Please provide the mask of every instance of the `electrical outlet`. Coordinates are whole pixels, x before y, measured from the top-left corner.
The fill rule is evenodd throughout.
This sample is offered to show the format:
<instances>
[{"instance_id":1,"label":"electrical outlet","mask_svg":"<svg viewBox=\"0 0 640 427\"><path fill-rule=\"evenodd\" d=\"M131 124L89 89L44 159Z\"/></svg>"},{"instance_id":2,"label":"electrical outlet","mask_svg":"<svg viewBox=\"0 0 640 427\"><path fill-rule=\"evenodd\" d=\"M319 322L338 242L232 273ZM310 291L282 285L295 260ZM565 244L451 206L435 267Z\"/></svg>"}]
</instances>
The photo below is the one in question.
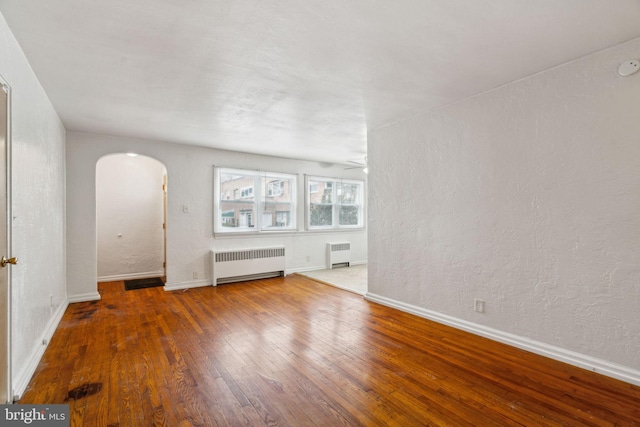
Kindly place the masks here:
<instances>
[{"instance_id":1,"label":"electrical outlet","mask_svg":"<svg viewBox=\"0 0 640 427\"><path fill-rule=\"evenodd\" d=\"M198 272L194 271L193 274L193 279L198 279Z\"/></svg>"},{"instance_id":2,"label":"electrical outlet","mask_svg":"<svg viewBox=\"0 0 640 427\"><path fill-rule=\"evenodd\" d=\"M189 205L183 205L183 213L188 213L190 212L190 208Z\"/></svg>"},{"instance_id":3,"label":"electrical outlet","mask_svg":"<svg viewBox=\"0 0 640 427\"><path fill-rule=\"evenodd\" d=\"M484 313L485 307L485 301L481 299L475 299L474 302L474 310L479 313Z\"/></svg>"}]
</instances>

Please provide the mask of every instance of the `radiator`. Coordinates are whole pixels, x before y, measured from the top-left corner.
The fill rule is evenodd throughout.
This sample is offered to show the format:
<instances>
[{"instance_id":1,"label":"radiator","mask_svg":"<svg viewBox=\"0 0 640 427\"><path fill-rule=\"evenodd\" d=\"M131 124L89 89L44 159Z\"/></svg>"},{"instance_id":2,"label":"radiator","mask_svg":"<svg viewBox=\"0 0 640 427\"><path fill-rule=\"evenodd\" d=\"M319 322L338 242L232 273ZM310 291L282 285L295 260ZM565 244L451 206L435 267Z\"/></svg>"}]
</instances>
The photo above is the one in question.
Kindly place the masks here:
<instances>
[{"instance_id":1,"label":"radiator","mask_svg":"<svg viewBox=\"0 0 640 427\"><path fill-rule=\"evenodd\" d=\"M350 242L336 242L332 243L327 243L327 269L333 269L334 267L349 266L351 261L351 257Z\"/></svg>"},{"instance_id":2,"label":"radiator","mask_svg":"<svg viewBox=\"0 0 640 427\"><path fill-rule=\"evenodd\" d=\"M217 251L211 251L211 276L213 285L259 279L259 278L283 276L286 274L285 261L285 246L276 246L278 247L243 249L239 250Z\"/></svg>"}]
</instances>

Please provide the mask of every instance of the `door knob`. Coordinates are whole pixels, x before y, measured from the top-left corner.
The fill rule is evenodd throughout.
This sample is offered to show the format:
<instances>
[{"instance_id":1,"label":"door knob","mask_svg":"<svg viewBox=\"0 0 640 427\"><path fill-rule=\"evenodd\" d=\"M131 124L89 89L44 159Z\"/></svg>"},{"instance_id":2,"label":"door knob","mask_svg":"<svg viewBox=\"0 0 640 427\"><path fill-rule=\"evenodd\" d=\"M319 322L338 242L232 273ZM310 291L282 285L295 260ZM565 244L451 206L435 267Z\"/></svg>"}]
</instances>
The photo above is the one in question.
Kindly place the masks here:
<instances>
[{"instance_id":1,"label":"door knob","mask_svg":"<svg viewBox=\"0 0 640 427\"><path fill-rule=\"evenodd\" d=\"M18 260L16 257L6 258L5 256L2 256L1 260L0 258L0 267L4 267L8 264L17 264Z\"/></svg>"}]
</instances>

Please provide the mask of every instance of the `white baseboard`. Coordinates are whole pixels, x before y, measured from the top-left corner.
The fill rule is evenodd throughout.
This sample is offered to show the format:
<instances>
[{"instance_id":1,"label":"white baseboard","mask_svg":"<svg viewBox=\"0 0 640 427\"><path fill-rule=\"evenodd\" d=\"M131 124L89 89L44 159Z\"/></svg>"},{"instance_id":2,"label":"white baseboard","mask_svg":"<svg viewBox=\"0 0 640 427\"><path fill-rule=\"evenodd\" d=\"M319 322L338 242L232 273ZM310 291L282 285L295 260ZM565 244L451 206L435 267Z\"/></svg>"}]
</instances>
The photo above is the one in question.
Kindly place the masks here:
<instances>
[{"instance_id":1,"label":"white baseboard","mask_svg":"<svg viewBox=\"0 0 640 427\"><path fill-rule=\"evenodd\" d=\"M14 400L19 400L26 389L50 341L68 306L68 302L64 302L58 306L57 310L53 314L44 331L38 339L31 353L16 376L13 380L12 384Z\"/></svg>"},{"instance_id":2,"label":"white baseboard","mask_svg":"<svg viewBox=\"0 0 640 427\"><path fill-rule=\"evenodd\" d=\"M211 279L199 279L201 280L196 280L179 282L165 283L164 290L166 291L170 291L187 289L199 287L210 286L212 285Z\"/></svg>"},{"instance_id":3,"label":"white baseboard","mask_svg":"<svg viewBox=\"0 0 640 427\"><path fill-rule=\"evenodd\" d=\"M68 302L70 303L83 302L100 300L101 298L100 294L96 291L97 292L92 292L68 296Z\"/></svg>"},{"instance_id":4,"label":"white baseboard","mask_svg":"<svg viewBox=\"0 0 640 427\"><path fill-rule=\"evenodd\" d=\"M320 266L305 267L288 269L286 271L286 275L288 275L296 273L301 273L311 271L323 270L327 268L324 264Z\"/></svg>"},{"instance_id":5,"label":"white baseboard","mask_svg":"<svg viewBox=\"0 0 640 427\"><path fill-rule=\"evenodd\" d=\"M327 266L324 264L318 266L304 267L287 269L286 272L287 275L297 273L302 273L312 271L322 270L326 270ZM350 266L363 265L368 263L366 260L364 261L354 261L350 262Z\"/></svg>"},{"instance_id":6,"label":"white baseboard","mask_svg":"<svg viewBox=\"0 0 640 427\"><path fill-rule=\"evenodd\" d=\"M440 323L500 342L556 360L636 385L640 385L640 371L627 367L589 356L513 334L491 328L416 306L371 293L365 293L365 299L406 312Z\"/></svg>"},{"instance_id":7,"label":"white baseboard","mask_svg":"<svg viewBox=\"0 0 640 427\"><path fill-rule=\"evenodd\" d=\"M106 282L128 280L141 279L148 278L163 277L166 273L162 270L158 271L122 274L106 276L101 276L97 278L97 282Z\"/></svg>"}]
</instances>

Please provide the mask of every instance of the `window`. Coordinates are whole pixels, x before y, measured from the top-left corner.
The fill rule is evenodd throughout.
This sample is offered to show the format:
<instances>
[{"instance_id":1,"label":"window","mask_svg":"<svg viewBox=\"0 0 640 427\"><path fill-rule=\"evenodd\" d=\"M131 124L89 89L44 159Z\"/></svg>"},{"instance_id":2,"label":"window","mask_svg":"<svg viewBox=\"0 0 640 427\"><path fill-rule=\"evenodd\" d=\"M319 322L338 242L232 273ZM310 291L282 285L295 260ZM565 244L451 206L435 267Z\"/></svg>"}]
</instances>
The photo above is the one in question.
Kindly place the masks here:
<instances>
[{"instance_id":1,"label":"window","mask_svg":"<svg viewBox=\"0 0 640 427\"><path fill-rule=\"evenodd\" d=\"M215 184L214 229L216 233L296 230L296 186L297 176L288 174L220 168L215 168Z\"/></svg>"},{"instance_id":2,"label":"window","mask_svg":"<svg viewBox=\"0 0 640 427\"><path fill-rule=\"evenodd\" d=\"M283 226L289 222L290 220L290 211L277 211L276 214L276 226Z\"/></svg>"},{"instance_id":3,"label":"window","mask_svg":"<svg viewBox=\"0 0 640 427\"><path fill-rule=\"evenodd\" d=\"M235 220L234 211L232 210L228 210L230 211L226 211L222 212L222 217L221 215L222 223L225 226L234 226Z\"/></svg>"},{"instance_id":4,"label":"window","mask_svg":"<svg viewBox=\"0 0 640 427\"><path fill-rule=\"evenodd\" d=\"M241 198L252 198L253 196L253 187L246 187L242 189L241 190Z\"/></svg>"},{"instance_id":5,"label":"window","mask_svg":"<svg viewBox=\"0 0 640 427\"><path fill-rule=\"evenodd\" d=\"M363 182L354 180L336 180L327 178L307 177L307 229L316 229L355 228L363 227Z\"/></svg>"},{"instance_id":6,"label":"window","mask_svg":"<svg viewBox=\"0 0 640 427\"><path fill-rule=\"evenodd\" d=\"M275 180L277 181L272 181L268 183L267 188L267 196L270 197L274 197L281 196L284 192L284 181L280 180Z\"/></svg>"}]
</instances>

